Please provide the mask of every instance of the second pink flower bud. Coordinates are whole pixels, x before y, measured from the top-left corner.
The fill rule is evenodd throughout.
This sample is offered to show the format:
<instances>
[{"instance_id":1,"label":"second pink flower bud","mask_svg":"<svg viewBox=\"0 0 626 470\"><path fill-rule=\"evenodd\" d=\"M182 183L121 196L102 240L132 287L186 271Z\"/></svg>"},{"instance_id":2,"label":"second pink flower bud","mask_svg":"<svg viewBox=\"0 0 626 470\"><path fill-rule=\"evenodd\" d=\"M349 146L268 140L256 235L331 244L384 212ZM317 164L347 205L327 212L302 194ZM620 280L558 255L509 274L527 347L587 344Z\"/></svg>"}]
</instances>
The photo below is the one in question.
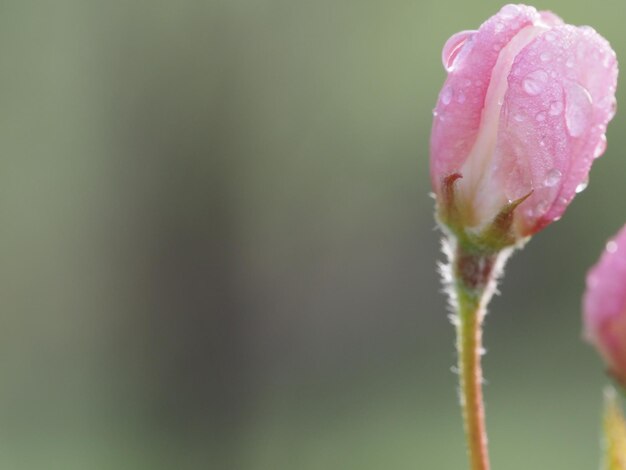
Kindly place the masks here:
<instances>
[{"instance_id":1,"label":"second pink flower bud","mask_svg":"<svg viewBox=\"0 0 626 470\"><path fill-rule=\"evenodd\" d=\"M607 364L610 374L614 376L616 380L626 387L626 225L616 236L607 243L604 251L599 261L590 271L587 277L587 285L583 300L584 324L585 338L595 346Z\"/></svg>"}]
</instances>

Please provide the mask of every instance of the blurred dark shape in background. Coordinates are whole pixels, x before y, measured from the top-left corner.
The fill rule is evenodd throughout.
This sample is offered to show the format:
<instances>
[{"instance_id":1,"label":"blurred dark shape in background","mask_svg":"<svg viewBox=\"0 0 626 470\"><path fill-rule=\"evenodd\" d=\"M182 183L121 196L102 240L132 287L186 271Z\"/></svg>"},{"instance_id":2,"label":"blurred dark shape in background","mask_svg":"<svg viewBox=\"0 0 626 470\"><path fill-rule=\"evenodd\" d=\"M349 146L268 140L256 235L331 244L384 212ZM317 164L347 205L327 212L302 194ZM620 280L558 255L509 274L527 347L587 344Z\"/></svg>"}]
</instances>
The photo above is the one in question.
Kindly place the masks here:
<instances>
[{"instance_id":1,"label":"blurred dark shape in background","mask_svg":"<svg viewBox=\"0 0 626 470\"><path fill-rule=\"evenodd\" d=\"M432 107L444 77L439 49L453 32L476 27L502 5L496 2L252 1L106 2L63 0L56 2L6 2L0 9L0 80L2 167L0 173L0 295L4 312L0 343L0 467L15 469L122 469L311 470L464 468L465 462L461 424L456 402L453 337L435 268L440 255L429 196L428 147ZM609 150L593 169L589 189L579 196L562 221L539 235L512 261L486 324L487 403L494 466L511 470L533 468L592 468L597 464L602 365L580 338L579 302L585 270L596 258L604 242L626 219L623 203L623 117L619 111L608 132ZM623 52L626 4L608 1L590 12L583 1L555 1L547 6L573 24L591 24L611 41L620 58Z\"/></svg>"}]
</instances>

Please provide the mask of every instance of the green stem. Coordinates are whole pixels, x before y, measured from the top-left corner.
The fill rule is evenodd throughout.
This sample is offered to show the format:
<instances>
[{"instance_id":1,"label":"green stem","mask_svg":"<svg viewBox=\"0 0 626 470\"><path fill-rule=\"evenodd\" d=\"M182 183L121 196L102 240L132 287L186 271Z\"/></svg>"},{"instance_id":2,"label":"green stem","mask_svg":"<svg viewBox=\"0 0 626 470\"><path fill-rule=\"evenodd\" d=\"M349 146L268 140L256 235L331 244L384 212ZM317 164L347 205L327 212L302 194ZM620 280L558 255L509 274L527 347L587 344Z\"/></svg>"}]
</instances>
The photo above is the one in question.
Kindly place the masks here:
<instances>
[{"instance_id":1,"label":"green stem","mask_svg":"<svg viewBox=\"0 0 626 470\"><path fill-rule=\"evenodd\" d=\"M481 322L479 318L478 307L475 303L460 296L458 300L459 304L459 320L457 328L458 365L462 406L469 457L472 470L489 470L489 459L487 445L487 436L484 411L482 388L482 376L480 356L481 347Z\"/></svg>"},{"instance_id":2,"label":"green stem","mask_svg":"<svg viewBox=\"0 0 626 470\"><path fill-rule=\"evenodd\" d=\"M456 246L451 263L458 315L457 333L458 364L461 401L469 459L472 470L490 470L482 387L481 357L482 353L482 322L485 312L485 307L491 296L495 285L495 269L499 253L467 252L460 246Z\"/></svg>"}]
</instances>

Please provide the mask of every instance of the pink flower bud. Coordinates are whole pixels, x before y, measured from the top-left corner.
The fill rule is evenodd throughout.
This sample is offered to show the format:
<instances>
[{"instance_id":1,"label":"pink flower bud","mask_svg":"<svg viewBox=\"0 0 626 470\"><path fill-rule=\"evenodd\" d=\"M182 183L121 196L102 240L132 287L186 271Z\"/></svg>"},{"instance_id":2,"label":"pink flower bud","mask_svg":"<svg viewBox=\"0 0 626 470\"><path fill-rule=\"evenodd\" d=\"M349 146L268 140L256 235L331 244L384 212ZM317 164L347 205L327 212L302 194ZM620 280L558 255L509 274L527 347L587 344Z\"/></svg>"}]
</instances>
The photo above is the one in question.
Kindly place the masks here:
<instances>
[{"instance_id":1,"label":"pink flower bud","mask_svg":"<svg viewBox=\"0 0 626 470\"><path fill-rule=\"evenodd\" d=\"M615 238L609 241L599 261L589 272L587 278L587 285L583 300L584 337L595 346L608 365L610 372L621 384L626 385L626 225Z\"/></svg>"},{"instance_id":2,"label":"pink flower bud","mask_svg":"<svg viewBox=\"0 0 626 470\"><path fill-rule=\"evenodd\" d=\"M577 192L585 188L592 161L604 153L606 145L605 131L616 110L615 91L618 71L616 57L608 42L591 28L566 25L554 14L523 5L507 5L475 31L463 31L452 36L443 47L443 62L448 75L435 108L431 139L431 180L438 202L440 217L447 189L445 182L453 175L461 176L454 184L456 224L477 232L487 227L506 206L517 201L510 227L512 239L517 240L533 234L561 216Z\"/></svg>"}]
</instances>

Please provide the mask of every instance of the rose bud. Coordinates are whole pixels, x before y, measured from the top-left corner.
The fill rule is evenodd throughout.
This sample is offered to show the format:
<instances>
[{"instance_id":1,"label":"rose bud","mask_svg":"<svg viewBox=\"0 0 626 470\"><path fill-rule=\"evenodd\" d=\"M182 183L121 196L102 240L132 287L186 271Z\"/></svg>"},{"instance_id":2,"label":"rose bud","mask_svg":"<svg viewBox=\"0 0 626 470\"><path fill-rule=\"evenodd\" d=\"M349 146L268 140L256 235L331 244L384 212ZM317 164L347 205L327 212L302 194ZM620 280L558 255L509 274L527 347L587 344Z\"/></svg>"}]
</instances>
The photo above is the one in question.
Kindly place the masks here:
<instances>
[{"instance_id":1,"label":"rose bud","mask_svg":"<svg viewBox=\"0 0 626 470\"><path fill-rule=\"evenodd\" d=\"M517 243L559 219L575 195L585 188L592 162L604 152L606 145L605 130L615 113L615 90L618 71L616 57L608 42L591 28L567 25L556 15L523 5L507 5L475 31L463 31L452 36L443 47L443 63L448 74L435 108L431 139L431 179L437 202L438 220L458 236L469 237L479 244L508 246Z\"/></svg>"},{"instance_id":2,"label":"rose bud","mask_svg":"<svg viewBox=\"0 0 626 470\"><path fill-rule=\"evenodd\" d=\"M595 346L607 364L609 372L622 386L626 386L626 225L615 238L609 241L599 261L588 273L586 290L583 299L583 309L584 337Z\"/></svg>"}]
</instances>

